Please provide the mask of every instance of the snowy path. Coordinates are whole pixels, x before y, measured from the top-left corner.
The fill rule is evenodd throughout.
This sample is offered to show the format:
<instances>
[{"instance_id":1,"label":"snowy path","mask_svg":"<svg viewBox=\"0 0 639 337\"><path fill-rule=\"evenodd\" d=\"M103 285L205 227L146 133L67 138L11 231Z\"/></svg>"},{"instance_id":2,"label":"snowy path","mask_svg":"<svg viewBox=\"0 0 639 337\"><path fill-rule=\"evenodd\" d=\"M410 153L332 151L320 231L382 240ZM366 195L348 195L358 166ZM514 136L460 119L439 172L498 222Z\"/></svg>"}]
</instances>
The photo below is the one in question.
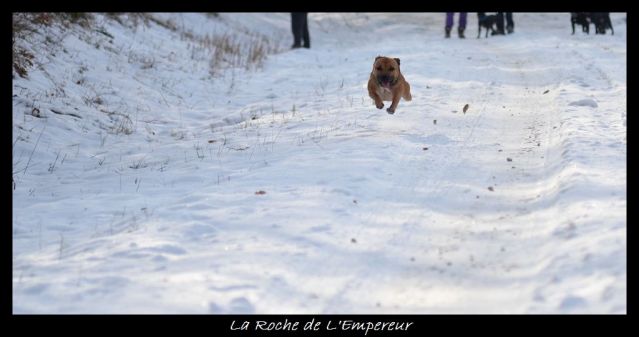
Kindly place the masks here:
<instances>
[{"instance_id":1,"label":"snowy path","mask_svg":"<svg viewBox=\"0 0 639 337\"><path fill-rule=\"evenodd\" d=\"M314 14L314 49L285 52L271 57L262 71L235 79L234 89L208 97L198 92L175 92L182 97L163 105L146 101L145 136L108 138L106 147L99 147L100 137L91 136L100 164L88 155L49 174L44 159L14 190L14 312L63 313L545 313L623 313L626 309L626 86L625 15L614 14L615 36L570 36L567 14L519 14L515 35L475 40L476 24L471 15L467 40L441 38L441 17L431 14L377 14L364 15ZM402 72L413 88L413 102L401 101L394 116L375 108L364 89L375 55L401 57ZM286 16L274 16L273 20L286 27Z\"/></svg>"}]
</instances>

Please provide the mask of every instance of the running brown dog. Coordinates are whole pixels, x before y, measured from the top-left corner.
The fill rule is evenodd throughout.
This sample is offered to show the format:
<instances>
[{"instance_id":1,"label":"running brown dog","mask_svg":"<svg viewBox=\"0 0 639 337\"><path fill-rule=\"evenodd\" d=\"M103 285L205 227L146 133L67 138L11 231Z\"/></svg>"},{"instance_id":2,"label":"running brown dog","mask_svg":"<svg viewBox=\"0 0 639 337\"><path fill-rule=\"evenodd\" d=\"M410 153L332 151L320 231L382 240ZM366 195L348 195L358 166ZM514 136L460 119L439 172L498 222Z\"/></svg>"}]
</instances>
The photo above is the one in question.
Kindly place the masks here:
<instances>
[{"instance_id":1,"label":"running brown dog","mask_svg":"<svg viewBox=\"0 0 639 337\"><path fill-rule=\"evenodd\" d=\"M384 107L383 101L392 101L391 105L387 110L388 114L393 114L397 108L400 98L404 98L407 101L411 101L412 97L410 91L410 86L401 73L400 68L400 59L380 56L376 56L368 84L369 95L375 102L376 108L381 109Z\"/></svg>"}]
</instances>

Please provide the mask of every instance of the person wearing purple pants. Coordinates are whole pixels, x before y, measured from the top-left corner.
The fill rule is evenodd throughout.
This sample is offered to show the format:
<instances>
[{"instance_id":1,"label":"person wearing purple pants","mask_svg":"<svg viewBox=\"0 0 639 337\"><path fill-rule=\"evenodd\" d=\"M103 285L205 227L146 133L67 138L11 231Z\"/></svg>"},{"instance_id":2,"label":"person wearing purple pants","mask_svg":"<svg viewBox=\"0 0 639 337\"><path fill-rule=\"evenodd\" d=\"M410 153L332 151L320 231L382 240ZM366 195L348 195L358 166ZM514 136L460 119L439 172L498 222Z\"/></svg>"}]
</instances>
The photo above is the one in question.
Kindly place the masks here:
<instances>
[{"instance_id":1,"label":"person wearing purple pants","mask_svg":"<svg viewBox=\"0 0 639 337\"><path fill-rule=\"evenodd\" d=\"M464 32L466 25L466 21L467 13L465 12L460 12L459 14L458 31L459 38L465 38L464 33ZM447 12L446 15L445 36L446 38L450 38L450 32L453 26L454 22L454 13L452 12Z\"/></svg>"}]
</instances>

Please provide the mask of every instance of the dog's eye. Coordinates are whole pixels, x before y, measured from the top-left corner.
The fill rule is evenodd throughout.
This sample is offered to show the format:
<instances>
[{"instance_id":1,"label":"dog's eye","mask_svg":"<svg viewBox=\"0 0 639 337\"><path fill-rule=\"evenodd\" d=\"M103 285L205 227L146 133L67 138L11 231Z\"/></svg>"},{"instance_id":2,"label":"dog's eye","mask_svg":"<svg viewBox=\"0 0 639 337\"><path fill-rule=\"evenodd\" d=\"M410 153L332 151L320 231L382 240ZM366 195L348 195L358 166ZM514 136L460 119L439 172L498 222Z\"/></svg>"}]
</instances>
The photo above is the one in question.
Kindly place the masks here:
<instances>
[{"instance_id":1,"label":"dog's eye","mask_svg":"<svg viewBox=\"0 0 639 337\"><path fill-rule=\"evenodd\" d=\"M394 67L390 67L389 70L390 71L394 71L395 70Z\"/></svg>"},{"instance_id":2,"label":"dog's eye","mask_svg":"<svg viewBox=\"0 0 639 337\"><path fill-rule=\"evenodd\" d=\"M381 65L380 67L379 65L376 69L376 70L381 71L382 69Z\"/></svg>"}]
</instances>

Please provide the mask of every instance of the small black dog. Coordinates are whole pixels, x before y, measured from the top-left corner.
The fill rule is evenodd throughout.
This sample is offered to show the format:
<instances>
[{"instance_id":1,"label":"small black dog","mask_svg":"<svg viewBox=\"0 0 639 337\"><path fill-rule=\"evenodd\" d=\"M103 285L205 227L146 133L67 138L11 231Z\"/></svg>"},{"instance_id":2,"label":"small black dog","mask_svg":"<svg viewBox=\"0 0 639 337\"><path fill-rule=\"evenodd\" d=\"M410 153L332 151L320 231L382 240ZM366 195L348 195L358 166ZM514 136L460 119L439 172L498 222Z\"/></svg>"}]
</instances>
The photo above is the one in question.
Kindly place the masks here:
<instances>
[{"instance_id":1,"label":"small black dog","mask_svg":"<svg viewBox=\"0 0 639 337\"><path fill-rule=\"evenodd\" d=\"M575 24L578 24L582 26L582 32L589 34L589 27L591 22L590 13L584 12L571 12L571 17L572 33L574 36L575 32Z\"/></svg>"},{"instance_id":2,"label":"small black dog","mask_svg":"<svg viewBox=\"0 0 639 337\"><path fill-rule=\"evenodd\" d=\"M479 12L478 15L478 34L477 38L480 38L481 30L482 26L486 29L486 33L485 38L487 38L488 34L489 31L493 32L494 31L494 27L497 22L497 16L495 15L487 15L483 12Z\"/></svg>"},{"instance_id":3,"label":"small black dog","mask_svg":"<svg viewBox=\"0 0 639 337\"><path fill-rule=\"evenodd\" d=\"M606 31L608 28L611 29L611 34L614 35L614 29L613 29L609 13L605 12L594 12L590 14L591 21L595 26L596 34L606 34Z\"/></svg>"}]
</instances>

